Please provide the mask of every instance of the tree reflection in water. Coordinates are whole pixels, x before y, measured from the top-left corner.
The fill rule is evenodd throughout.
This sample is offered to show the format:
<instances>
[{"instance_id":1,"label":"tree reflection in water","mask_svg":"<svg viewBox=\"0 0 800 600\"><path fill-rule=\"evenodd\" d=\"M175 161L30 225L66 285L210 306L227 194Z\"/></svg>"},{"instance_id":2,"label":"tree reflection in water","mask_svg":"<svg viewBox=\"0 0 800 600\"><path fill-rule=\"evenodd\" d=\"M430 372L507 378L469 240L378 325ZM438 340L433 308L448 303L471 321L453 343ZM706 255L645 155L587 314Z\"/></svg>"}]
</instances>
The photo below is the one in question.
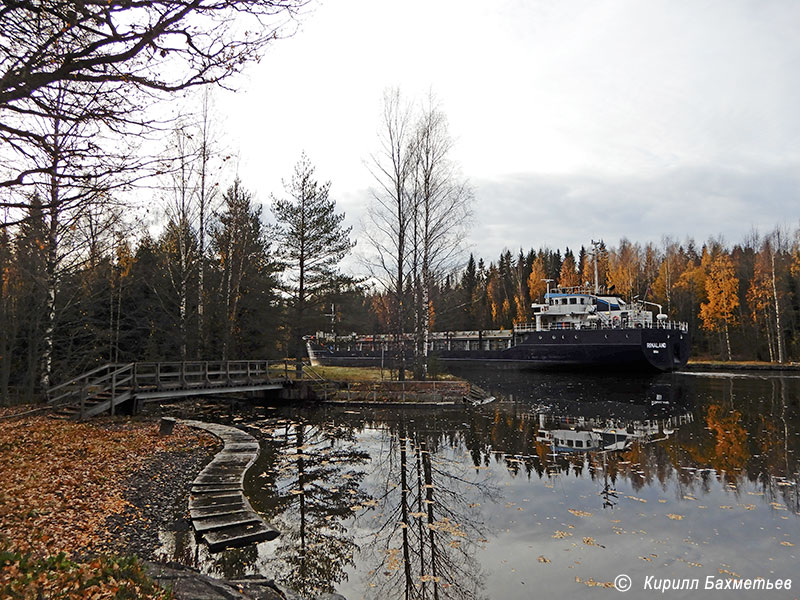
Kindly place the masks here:
<instances>
[{"instance_id":1,"label":"tree reflection in water","mask_svg":"<svg viewBox=\"0 0 800 600\"><path fill-rule=\"evenodd\" d=\"M330 423L311 423L301 419L274 430L265 443L265 460L272 465L261 472L252 480L262 491L252 495L254 506L281 531L280 541L273 556L265 562L274 578L295 591L310 596L332 591L345 576L345 569L351 565L358 548L353 535L343 525L355 512L373 504L360 485L365 475L363 467L370 459L369 453L358 448L352 429L337 427Z\"/></svg>"},{"instance_id":2,"label":"tree reflection in water","mask_svg":"<svg viewBox=\"0 0 800 600\"><path fill-rule=\"evenodd\" d=\"M421 431L402 421L385 432L383 460L376 462L380 480L385 484L379 496L381 518L372 535L368 592L370 597L378 598L433 599L476 599L485 597L482 593L483 574L475 555L477 547L485 541L487 534L480 519L480 504L475 498L482 498L484 502L498 501L499 493L487 473L476 474L468 463L451 456L444 436Z\"/></svg>"}]
</instances>

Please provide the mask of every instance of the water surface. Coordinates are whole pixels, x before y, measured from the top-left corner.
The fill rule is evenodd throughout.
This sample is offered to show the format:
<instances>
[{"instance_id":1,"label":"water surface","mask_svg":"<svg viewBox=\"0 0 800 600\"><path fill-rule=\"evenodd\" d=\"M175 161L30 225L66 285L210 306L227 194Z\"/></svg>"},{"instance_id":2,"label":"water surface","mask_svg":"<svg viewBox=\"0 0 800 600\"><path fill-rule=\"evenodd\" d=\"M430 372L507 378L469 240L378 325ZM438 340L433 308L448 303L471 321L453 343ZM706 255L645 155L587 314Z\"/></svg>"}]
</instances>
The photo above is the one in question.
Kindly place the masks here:
<instances>
[{"instance_id":1,"label":"water surface","mask_svg":"<svg viewBox=\"0 0 800 600\"><path fill-rule=\"evenodd\" d=\"M465 375L498 397L494 403L475 407L418 408L332 407L269 410L249 422L259 430L263 452L248 476L245 489L254 507L283 532L277 541L211 555L195 544L189 533L164 533L164 553L216 575L232 577L261 573L306 596L334 590L349 598L531 598L546 590L561 597L616 596L619 592L607 586L623 571L633 579L633 598L659 592L641 592L646 576L701 579L701 589L706 576L777 579L794 577L799 540L798 455L800 378L789 375L670 374L650 378L585 375L470 371ZM736 592L736 597L798 597L799 577L792 592ZM677 592L669 597L697 597L698 592ZM699 592L704 597L725 597L727 592Z\"/></svg>"}]
</instances>

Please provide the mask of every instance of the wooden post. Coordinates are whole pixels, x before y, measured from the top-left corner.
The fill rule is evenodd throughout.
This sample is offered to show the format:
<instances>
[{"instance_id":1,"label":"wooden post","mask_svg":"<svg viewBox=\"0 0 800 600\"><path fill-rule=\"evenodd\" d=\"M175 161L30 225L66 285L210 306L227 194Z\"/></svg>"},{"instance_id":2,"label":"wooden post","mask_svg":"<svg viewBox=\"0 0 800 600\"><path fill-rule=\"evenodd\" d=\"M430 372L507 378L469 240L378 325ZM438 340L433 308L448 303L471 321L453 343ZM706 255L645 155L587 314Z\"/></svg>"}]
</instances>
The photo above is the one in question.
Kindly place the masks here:
<instances>
[{"instance_id":1,"label":"wooden post","mask_svg":"<svg viewBox=\"0 0 800 600\"><path fill-rule=\"evenodd\" d=\"M176 423L175 418L167 417L161 417L160 424L159 435L163 437L171 434L173 430Z\"/></svg>"},{"instance_id":2,"label":"wooden post","mask_svg":"<svg viewBox=\"0 0 800 600\"><path fill-rule=\"evenodd\" d=\"M116 381L117 371L115 370L112 374L111 394L110 405L110 412L111 416L115 416L115 409L116 387Z\"/></svg>"}]
</instances>

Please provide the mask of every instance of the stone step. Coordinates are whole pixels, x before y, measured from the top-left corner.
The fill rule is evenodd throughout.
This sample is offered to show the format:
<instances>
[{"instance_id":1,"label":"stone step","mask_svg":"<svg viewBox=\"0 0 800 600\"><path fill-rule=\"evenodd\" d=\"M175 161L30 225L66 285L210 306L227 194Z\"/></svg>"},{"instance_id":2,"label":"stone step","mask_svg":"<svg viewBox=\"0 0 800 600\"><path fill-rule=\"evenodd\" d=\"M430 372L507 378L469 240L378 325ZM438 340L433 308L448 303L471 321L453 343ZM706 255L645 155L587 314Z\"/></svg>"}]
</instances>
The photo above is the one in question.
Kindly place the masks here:
<instances>
[{"instance_id":1,"label":"stone step","mask_svg":"<svg viewBox=\"0 0 800 600\"><path fill-rule=\"evenodd\" d=\"M243 474L238 476L228 475L200 475L194 480L193 485L222 484L240 484L243 479Z\"/></svg>"},{"instance_id":2,"label":"stone step","mask_svg":"<svg viewBox=\"0 0 800 600\"><path fill-rule=\"evenodd\" d=\"M191 493L196 495L209 494L217 494L223 492L242 492L242 486L235 484L211 484L209 485L194 485L191 489Z\"/></svg>"},{"instance_id":3,"label":"stone step","mask_svg":"<svg viewBox=\"0 0 800 600\"><path fill-rule=\"evenodd\" d=\"M242 502L234 503L212 507L190 509L190 516L192 520L214 517L229 515L238 512L246 511L250 509L243 500Z\"/></svg>"},{"instance_id":4,"label":"stone step","mask_svg":"<svg viewBox=\"0 0 800 600\"><path fill-rule=\"evenodd\" d=\"M247 545L247 544L273 540L279 536L279 532L268 526L260 522L237 526L215 531L210 531L204 534L204 538L209 547L210 551L214 552L222 550L226 548Z\"/></svg>"},{"instance_id":5,"label":"stone step","mask_svg":"<svg viewBox=\"0 0 800 600\"><path fill-rule=\"evenodd\" d=\"M201 496L194 496L190 497L189 504L189 509L200 508L206 508L239 502L243 502L243 495L238 492L232 494L223 492L224 493L210 494L205 494Z\"/></svg>"},{"instance_id":6,"label":"stone step","mask_svg":"<svg viewBox=\"0 0 800 600\"><path fill-rule=\"evenodd\" d=\"M216 530L224 529L246 524L262 522L260 518L255 512L244 510L214 517L193 520L193 526L198 533L203 533Z\"/></svg>"}]
</instances>

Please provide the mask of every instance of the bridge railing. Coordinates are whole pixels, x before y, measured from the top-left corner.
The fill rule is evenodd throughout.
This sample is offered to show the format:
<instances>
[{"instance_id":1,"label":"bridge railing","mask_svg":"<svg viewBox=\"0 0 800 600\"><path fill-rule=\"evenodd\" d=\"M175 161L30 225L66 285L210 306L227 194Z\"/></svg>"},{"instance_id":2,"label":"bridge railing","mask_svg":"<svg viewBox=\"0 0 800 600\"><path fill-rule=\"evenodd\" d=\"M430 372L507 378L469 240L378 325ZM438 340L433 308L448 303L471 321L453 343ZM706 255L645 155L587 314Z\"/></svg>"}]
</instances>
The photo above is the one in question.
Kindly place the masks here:
<instances>
[{"instance_id":1,"label":"bridge railing","mask_svg":"<svg viewBox=\"0 0 800 600\"><path fill-rule=\"evenodd\" d=\"M240 361L195 361L173 362L135 362L135 386L137 390L153 389L158 390L201 388L206 387L222 387L240 384L249 384L270 381L285 370L282 362L278 364L264 360L244 360Z\"/></svg>"},{"instance_id":2,"label":"bridge railing","mask_svg":"<svg viewBox=\"0 0 800 600\"><path fill-rule=\"evenodd\" d=\"M187 390L202 388L220 388L285 381L289 378L289 370L287 361L247 360L233 361L191 361L111 363L95 368L47 390L47 403L55 407L66 405L79 406L82 418L89 402L109 401L112 415L116 404L130 397L138 391Z\"/></svg>"}]
</instances>

